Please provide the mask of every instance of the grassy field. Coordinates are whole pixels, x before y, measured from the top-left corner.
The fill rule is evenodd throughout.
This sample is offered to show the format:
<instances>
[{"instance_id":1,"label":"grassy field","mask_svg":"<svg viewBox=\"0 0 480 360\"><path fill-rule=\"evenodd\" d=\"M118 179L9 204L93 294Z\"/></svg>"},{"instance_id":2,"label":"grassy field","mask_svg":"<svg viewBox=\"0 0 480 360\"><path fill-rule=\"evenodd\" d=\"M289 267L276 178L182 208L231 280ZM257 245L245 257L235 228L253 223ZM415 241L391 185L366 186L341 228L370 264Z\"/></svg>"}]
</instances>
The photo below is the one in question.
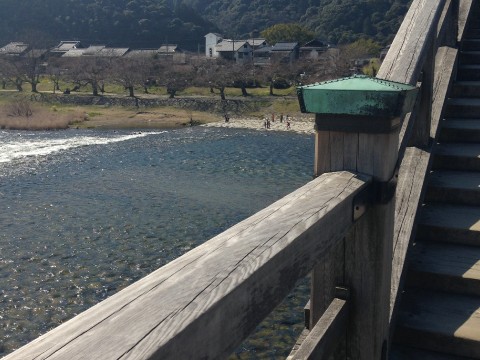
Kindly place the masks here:
<instances>
[{"instance_id":1,"label":"grassy field","mask_svg":"<svg viewBox=\"0 0 480 360\"><path fill-rule=\"evenodd\" d=\"M24 92L18 92L15 88L9 87L0 91L0 128L13 129L51 129L71 127L89 128L176 128L184 126L221 120L223 115L172 107L150 107L141 109L117 106L80 106L60 104L53 105L39 102L30 102L32 95L29 84L24 84ZM255 99L260 106L250 112L240 115L247 117L257 117L261 118L272 113L281 114L294 114L299 112L299 106L295 96L295 88L283 89L274 89L274 96L270 96L268 87L246 89L249 95L248 99ZM203 97L220 98L219 92L215 88L213 94L209 88L190 87L177 93L177 98L186 97ZM32 112L31 116L12 115L8 108L20 100L30 103ZM157 96L167 97L164 87L150 87L148 96L144 94L142 89L136 89L136 96L142 97L146 96L151 97ZM127 94L122 87L115 84L105 84L105 93L109 96L126 96ZM54 87L52 81L44 77L37 86L39 92L52 93ZM225 92L226 98L243 98L239 88L226 88ZM91 95L91 88L85 87L72 94L83 95ZM73 88L72 84L60 83L60 90L55 92L61 94L65 88Z\"/></svg>"}]
</instances>

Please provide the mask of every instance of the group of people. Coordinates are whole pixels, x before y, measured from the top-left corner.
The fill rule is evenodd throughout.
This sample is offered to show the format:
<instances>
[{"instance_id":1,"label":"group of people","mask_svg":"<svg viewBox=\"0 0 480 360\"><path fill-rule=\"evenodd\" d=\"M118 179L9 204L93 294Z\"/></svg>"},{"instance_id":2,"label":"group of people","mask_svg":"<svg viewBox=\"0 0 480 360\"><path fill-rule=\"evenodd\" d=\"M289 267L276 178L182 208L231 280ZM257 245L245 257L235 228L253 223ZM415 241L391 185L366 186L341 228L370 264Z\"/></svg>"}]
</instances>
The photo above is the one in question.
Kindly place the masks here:
<instances>
[{"instance_id":1,"label":"group of people","mask_svg":"<svg viewBox=\"0 0 480 360\"><path fill-rule=\"evenodd\" d=\"M272 113L271 117L271 121L268 117L265 118L264 123L264 128L266 129L270 129L271 126L271 122L273 122L275 122L275 113ZM288 113L285 118L287 127L287 129L290 129L291 126L289 118L289 117ZM283 113L281 114L280 115L280 123L283 123L284 117Z\"/></svg>"}]
</instances>

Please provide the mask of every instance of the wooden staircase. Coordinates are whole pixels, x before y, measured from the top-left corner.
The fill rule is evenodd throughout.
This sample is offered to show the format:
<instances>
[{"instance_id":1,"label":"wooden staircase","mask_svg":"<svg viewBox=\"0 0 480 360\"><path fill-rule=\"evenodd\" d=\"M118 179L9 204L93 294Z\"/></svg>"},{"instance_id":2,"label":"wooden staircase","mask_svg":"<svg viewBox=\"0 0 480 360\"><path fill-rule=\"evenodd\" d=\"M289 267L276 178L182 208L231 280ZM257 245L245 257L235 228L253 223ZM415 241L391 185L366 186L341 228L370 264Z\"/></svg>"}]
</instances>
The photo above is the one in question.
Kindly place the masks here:
<instances>
[{"instance_id":1,"label":"wooden staircase","mask_svg":"<svg viewBox=\"0 0 480 360\"><path fill-rule=\"evenodd\" d=\"M439 142L435 148L433 166L425 196L425 202L419 216L416 239L410 255L410 263L405 283L405 290L401 301L390 359L480 359L480 13L477 9L460 49L458 72L441 126Z\"/></svg>"}]
</instances>

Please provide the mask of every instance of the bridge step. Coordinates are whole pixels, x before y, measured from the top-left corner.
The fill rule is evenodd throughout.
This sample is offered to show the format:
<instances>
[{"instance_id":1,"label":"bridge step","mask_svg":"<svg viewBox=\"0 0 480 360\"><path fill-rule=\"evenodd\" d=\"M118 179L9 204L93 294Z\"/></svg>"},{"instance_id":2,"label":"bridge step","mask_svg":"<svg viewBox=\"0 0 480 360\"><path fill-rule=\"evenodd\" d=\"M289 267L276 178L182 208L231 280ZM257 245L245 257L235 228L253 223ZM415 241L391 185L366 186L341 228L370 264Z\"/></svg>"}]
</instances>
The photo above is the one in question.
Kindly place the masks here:
<instances>
[{"instance_id":1,"label":"bridge step","mask_svg":"<svg viewBox=\"0 0 480 360\"><path fill-rule=\"evenodd\" d=\"M479 119L446 119L442 121L442 128L439 140L441 143L448 142L480 142L480 113L479 115Z\"/></svg>"},{"instance_id":2,"label":"bridge step","mask_svg":"<svg viewBox=\"0 0 480 360\"><path fill-rule=\"evenodd\" d=\"M444 143L436 145L435 154L433 161L433 168L436 169L455 170L476 171L480 171L480 144L470 144L466 143L462 144L458 143Z\"/></svg>"},{"instance_id":3,"label":"bridge step","mask_svg":"<svg viewBox=\"0 0 480 360\"><path fill-rule=\"evenodd\" d=\"M477 38L473 39L469 39L463 40L462 45L462 50L465 51L480 51L480 39L475 39Z\"/></svg>"},{"instance_id":4,"label":"bridge step","mask_svg":"<svg viewBox=\"0 0 480 360\"><path fill-rule=\"evenodd\" d=\"M453 98L448 100L446 112L446 117L459 118L478 118L480 113L480 99L474 98Z\"/></svg>"},{"instance_id":5,"label":"bridge step","mask_svg":"<svg viewBox=\"0 0 480 360\"><path fill-rule=\"evenodd\" d=\"M389 359L392 360L473 360L473 358L468 357L464 357L446 354L416 348L408 346L404 346L397 344L393 344L390 354Z\"/></svg>"},{"instance_id":6,"label":"bridge step","mask_svg":"<svg viewBox=\"0 0 480 360\"><path fill-rule=\"evenodd\" d=\"M467 98L476 97L480 97L480 81L456 81L452 89L453 89L452 97L456 97Z\"/></svg>"},{"instance_id":7,"label":"bridge step","mask_svg":"<svg viewBox=\"0 0 480 360\"><path fill-rule=\"evenodd\" d=\"M480 358L480 310L480 299L479 297L408 288L402 298L402 303L399 313L398 325L395 334L395 341L406 345L454 355L476 358Z\"/></svg>"},{"instance_id":8,"label":"bridge step","mask_svg":"<svg viewBox=\"0 0 480 360\"><path fill-rule=\"evenodd\" d=\"M452 171L441 171L437 170L432 172L429 177L429 183L426 192L425 198L426 202L444 203L463 205L472 205L474 206L480 204L480 173L474 172Z\"/></svg>"},{"instance_id":9,"label":"bridge step","mask_svg":"<svg viewBox=\"0 0 480 360\"><path fill-rule=\"evenodd\" d=\"M413 259L410 263L407 279L409 287L413 287L425 289L444 291L466 295L471 295L480 296L480 247L425 242L418 242L413 249Z\"/></svg>"},{"instance_id":10,"label":"bridge step","mask_svg":"<svg viewBox=\"0 0 480 360\"><path fill-rule=\"evenodd\" d=\"M460 64L464 65L465 64L480 64L480 51L462 51L459 56Z\"/></svg>"},{"instance_id":11,"label":"bridge step","mask_svg":"<svg viewBox=\"0 0 480 360\"><path fill-rule=\"evenodd\" d=\"M474 64L469 64L467 65L462 65L458 68L457 79L461 81L466 81L471 80L476 81L480 80L480 65Z\"/></svg>"},{"instance_id":12,"label":"bridge step","mask_svg":"<svg viewBox=\"0 0 480 360\"><path fill-rule=\"evenodd\" d=\"M480 207L474 206L437 204L428 204L423 207L419 216L419 222L417 230L417 238L426 241L439 242L475 246L480 246Z\"/></svg>"},{"instance_id":13,"label":"bridge step","mask_svg":"<svg viewBox=\"0 0 480 360\"><path fill-rule=\"evenodd\" d=\"M479 38L480 36L480 28L478 28L478 24L475 28L469 30L468 38L472 39Z\"/></svg>"}]
</instances>

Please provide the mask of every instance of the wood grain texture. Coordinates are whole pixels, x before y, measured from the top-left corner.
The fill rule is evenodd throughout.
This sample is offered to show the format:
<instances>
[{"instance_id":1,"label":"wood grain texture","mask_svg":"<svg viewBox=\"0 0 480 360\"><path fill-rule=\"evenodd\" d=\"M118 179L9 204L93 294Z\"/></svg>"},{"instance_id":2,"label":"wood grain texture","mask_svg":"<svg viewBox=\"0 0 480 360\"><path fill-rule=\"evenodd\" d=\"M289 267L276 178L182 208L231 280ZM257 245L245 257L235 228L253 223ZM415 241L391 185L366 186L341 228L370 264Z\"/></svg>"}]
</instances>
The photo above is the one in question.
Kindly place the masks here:
<instances>
[{"instance_id":1,"label":"wood grain texture","mask_svg":"<svg viewBox=\"0 0 480 360\"><path fill-rule=\"evenodd\" d=\"M413 147L405 149L401 164L396 192L394 243L392 265L391 292L390 297L390 321L393 329L395 323L397 306L400 300L399 296L402 285L404 272L409 245L415 234L417 210L423 199L424 193L424 184L431 162L431 155L432 149L423 150ZM457 56L457 49L442 46L437 53L436 60L436 68L434 80L433 93L432 117L430 135L434 139L438 138L439 130L439 124L447 98L447 93L453 79ZM400 143L405 145L405 140Z\"/></svg>"},{"instance_id":2,"label":"wood grain texture","mask_svg":"<svg viewBox=\"0 0 480 360\"><path fill-rule=\"evenodd\" d=\"M408 11L377 75L378 78L415 85L418 79L427 55L427 50L430 45L429 42L437 34L437 25L445 5L445 0L432 1L430 0L414 0L411 5Z\"/></svg>"},{"instance_id":3,"label":"wood grain texture","mask_svg":"<svg viewBox=\"0 0 480 360\"><path fill-rule=\"evenodd\" d=\"M348 314L348 303L344 300L334 299L323 315L304 340L299 348L290 359L294 360L319 359L327 359L331 355L341 338L343 333L345 332Z\"/></svg>"},{"instance_id":4,"label":"wood grain texture","mask_svg":"<svg viewBox=\"0 0 480 360\"><path fill-rule=\"evenodd\" d=\"M458 0L459 1L458 22L458 30L457 41L462 41L467 26L470 19L470 15L472 11L474 4L474 0Z\"/></svg>"},{"instance_id":5,"label":"wood grain texture","mask_svg":"<svg viewBox=\"0 0 480 360\"><path fill-rule=\"evenodd\" d=\"M268 207L104 301L6 357L6 359L162 359L225 358L288 293L298 279L303 277L321 260L327 249L340 240L351 225L352 198L366 185L367 178L346 172L323 175Z\"/></svg>"}]
</instances>

